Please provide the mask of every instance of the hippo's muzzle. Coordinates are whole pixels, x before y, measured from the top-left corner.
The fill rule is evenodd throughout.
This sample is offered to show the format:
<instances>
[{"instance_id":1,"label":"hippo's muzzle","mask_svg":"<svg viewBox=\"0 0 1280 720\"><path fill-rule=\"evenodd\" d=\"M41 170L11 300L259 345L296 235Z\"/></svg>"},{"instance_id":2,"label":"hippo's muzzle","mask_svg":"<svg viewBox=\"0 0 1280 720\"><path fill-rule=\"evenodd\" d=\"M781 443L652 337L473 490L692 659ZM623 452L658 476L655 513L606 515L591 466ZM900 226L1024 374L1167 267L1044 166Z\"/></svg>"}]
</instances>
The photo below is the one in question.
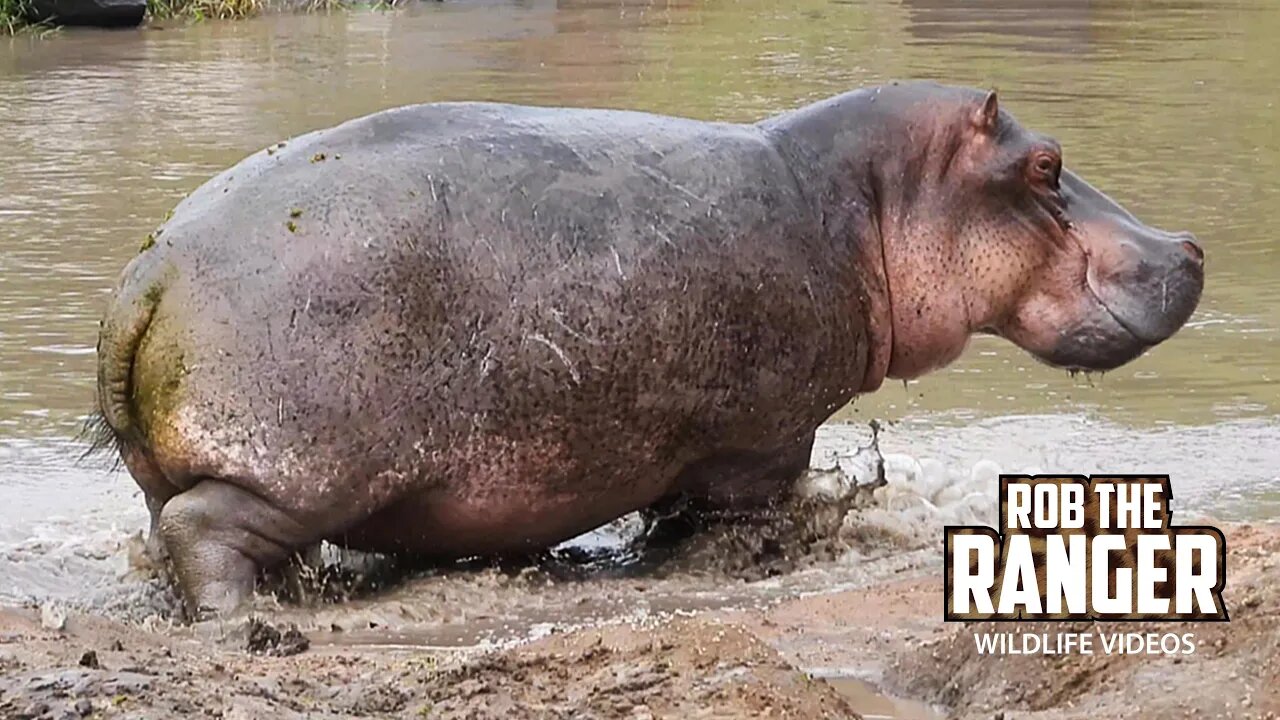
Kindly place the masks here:
<instances>
[{"instance_id":1,"label":"hippo's muzzle","mask_svg":"<svg viewBox=\"0 0 1280 720\"><path fill-rule=\"evenodd\" d=\"M1196 307L1203 285L1203 251L1191 233L1172 234L1158 231L1150 236L1136 236L1115 252L1124 253L1124 259L1114 266L1090 261L1086 277L1088 288L1118 324L1139 340L1148 345L1154 345L1170 337L1186 322Z\"/></svg>"},{"instance_id":2,"label":"hippo's muzzle","mask_svg":"<svg viewBox=\"0 0 1280 720\"><path fill-rule=\"evenodd\" d=\"M1086 267L1084 275L1087 303L1097 305L1093 311L1085 313L1079 324L1063 334L1052 354L1051 362L1071 368L1104 370L1117 367L1173 335L1188 320L1198 304L1204 284L1204 252L1193 235L1186 232L1168 232L1145 225L1092 186L1072 174L1064 173L1063 191L1073 212L1071 235L1078 240L1084 252Z\"/></svg>"}]
</instances>

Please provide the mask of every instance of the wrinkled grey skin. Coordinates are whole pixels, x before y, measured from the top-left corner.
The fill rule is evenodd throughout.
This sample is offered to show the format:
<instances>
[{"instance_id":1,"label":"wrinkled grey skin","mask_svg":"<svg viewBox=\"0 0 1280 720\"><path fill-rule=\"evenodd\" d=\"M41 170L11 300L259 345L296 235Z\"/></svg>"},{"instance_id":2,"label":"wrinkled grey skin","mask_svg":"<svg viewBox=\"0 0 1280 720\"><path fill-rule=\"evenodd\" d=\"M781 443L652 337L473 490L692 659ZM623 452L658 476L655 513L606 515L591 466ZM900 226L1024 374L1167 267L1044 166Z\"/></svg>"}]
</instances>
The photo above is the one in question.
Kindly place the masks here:
<instances>
[{"instance_id":1,"label":"wrinkled grey skin","mask_svg":"<svg viewBox=\"0 0 1280 720\"><path fill-rule=\"evenodd\" d=\"M127 267L103 323L99 346L99 410L153 513L153 543L168 552L181 593L194 616L233 610L251 594L257 572L322 539L373 550L446 558L541 549L626 513L683 495L714 507L750 509L782 495L807 465L815 428L856 394L876 389L886 377L914 377L955 358L972 332L1001 333L1048 362L1072 368L1114 368L1172 334L1193 312L1203 283L1200 250L1189 237L1149 229L1060 165L1056 143L1022 128L981 92L916 83L860 90L751 125L709 123L637 113L466 103L404 107L310 134L250 157L202 186L178 206L154 243Z\"/></svg>"}]
</instances>

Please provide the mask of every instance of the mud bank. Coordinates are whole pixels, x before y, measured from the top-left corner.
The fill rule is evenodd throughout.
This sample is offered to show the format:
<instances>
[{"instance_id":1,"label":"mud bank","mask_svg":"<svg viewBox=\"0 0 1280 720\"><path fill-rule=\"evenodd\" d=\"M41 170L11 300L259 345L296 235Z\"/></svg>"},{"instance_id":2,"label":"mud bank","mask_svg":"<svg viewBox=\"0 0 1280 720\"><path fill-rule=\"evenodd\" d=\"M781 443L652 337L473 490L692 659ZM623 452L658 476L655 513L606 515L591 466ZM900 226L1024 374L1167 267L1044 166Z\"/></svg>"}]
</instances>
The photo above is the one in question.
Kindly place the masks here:
<instances>
[{"instance_id":1,"label":"mud bank","mask_svg":"<svg viewBox=\"0 0 1280 720\"><path fill-rule=\"evenodd\" d=\"M361 644L336 644L258 626L152 629L93 616L51 617L30 609L0 610L0 718L159 718L193 715L230 718L436 717L441 718L509 717L684 718L710 717L1025 718L1280 718L1280 527L1229 528L1228 623L1121 624L1107 630L1195 634L1197 650L1188 656L1143 655L979 656L971 636L979 631L1060 632L1090 628L1054 625L943 624L939 578L883 581L869 588L809 596L751 610L711 610L628 622L616 621L492 650L416 647L366 633Z\"/></svg>"}]
</instances>

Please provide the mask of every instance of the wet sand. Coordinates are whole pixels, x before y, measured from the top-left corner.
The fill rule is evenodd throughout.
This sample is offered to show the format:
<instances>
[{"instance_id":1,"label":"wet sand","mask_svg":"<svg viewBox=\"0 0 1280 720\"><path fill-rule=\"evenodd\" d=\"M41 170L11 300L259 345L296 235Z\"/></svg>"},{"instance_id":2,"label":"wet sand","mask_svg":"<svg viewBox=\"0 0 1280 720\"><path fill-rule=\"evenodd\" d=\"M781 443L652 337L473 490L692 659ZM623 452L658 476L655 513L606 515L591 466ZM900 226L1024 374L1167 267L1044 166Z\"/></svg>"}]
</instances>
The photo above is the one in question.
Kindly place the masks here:
<instances>
[{"instance_id":1,"label":"wet sand","mask_svg":"<svg viewBox=\"0 0 1280 720\"><path fill-rule=\"evenodd\" d=\"M1101 655L979 657L972 641L974 631L1060 632L1088 627L1046 623L1021 626L941 623L941 581L932 571L909 579L888 579L863 589L821 593L753 609L700 611L605 623L493 649L420 647L392 642L333 643L333 629L302 634L268 626L216 626L156 628L83 614L69 617L16 607L0 611L0 718L160 718L190 716L237 718L437 717L442 718L580 717L611 718L793 717L938 718L1280 718L1280 527L1228 527L1230 623L1116 624L1106 630L1196 634L1197 651L1189 656Z\"/></svg>"}]
</instances>

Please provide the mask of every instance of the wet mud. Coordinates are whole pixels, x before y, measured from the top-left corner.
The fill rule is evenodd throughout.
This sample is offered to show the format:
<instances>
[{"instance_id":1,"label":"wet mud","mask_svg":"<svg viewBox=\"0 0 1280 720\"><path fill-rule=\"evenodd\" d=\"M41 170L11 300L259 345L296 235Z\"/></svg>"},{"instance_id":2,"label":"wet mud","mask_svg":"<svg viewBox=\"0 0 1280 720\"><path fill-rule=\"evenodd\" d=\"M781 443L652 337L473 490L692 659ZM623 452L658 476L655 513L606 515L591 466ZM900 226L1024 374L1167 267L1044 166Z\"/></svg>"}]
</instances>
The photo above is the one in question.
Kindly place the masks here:
<instances>
[{"instance_id":1,"label":"wet mud","mask_svg":"<svg viewBox=\"0 0 1280 720\"><path fill-rule=\"evenodd\" d=\"M795 502L752 522L704 517L688 536L668 547L650 543L652 524L633 516L539 557L425 569L321 547L276 576L246 616L190 626L178 623L162 579L138 580L111 603L89 607L49 603L0 610L0 718L346 717L521 718L861 717L935 720L939 718L1275 718L1280 702L1280 526L1230 526L1227 597L1232 623L1144 623L1143 632L1195 633L1198 649L1191 656L980 656L972 638L978 631L1065 632L1073 627L943 623L939 549L943 524L990 522L987 468L941 483L898 459L865 449L815 463Z\"/></svg>"},{"instance_id":2,"label":"wet mud","mask_svg":"<svg viewBox=\"0 0 1280 720\"><path fill-rule=\"evenodd\" d=\"M394 643L324 643L324 633L302 633L260 617L239 626L149 629L136 624L74 613L59 626L33 608L0 611L0 718L114 717L157 718L196 715L231 718L272 717L607 718L788 717L945 718L1275 718L1280 706L1280 527L1229 527L1231 581L1225 594L1233 615L1231 623L1160 623L1143 631L1196 634L1194 655L1048 656L980 657L971 638L990 624L945 624L940 621L940 580L932 571L911 579L887 579L868 587L790 599L762 607L658 614L644 619L620 619L500 645L446 648ZM1069 626L1045 624L1021 632L1063 632ZM304 641L282 653L289 637Z\"/></svg>"}]
</instances>

